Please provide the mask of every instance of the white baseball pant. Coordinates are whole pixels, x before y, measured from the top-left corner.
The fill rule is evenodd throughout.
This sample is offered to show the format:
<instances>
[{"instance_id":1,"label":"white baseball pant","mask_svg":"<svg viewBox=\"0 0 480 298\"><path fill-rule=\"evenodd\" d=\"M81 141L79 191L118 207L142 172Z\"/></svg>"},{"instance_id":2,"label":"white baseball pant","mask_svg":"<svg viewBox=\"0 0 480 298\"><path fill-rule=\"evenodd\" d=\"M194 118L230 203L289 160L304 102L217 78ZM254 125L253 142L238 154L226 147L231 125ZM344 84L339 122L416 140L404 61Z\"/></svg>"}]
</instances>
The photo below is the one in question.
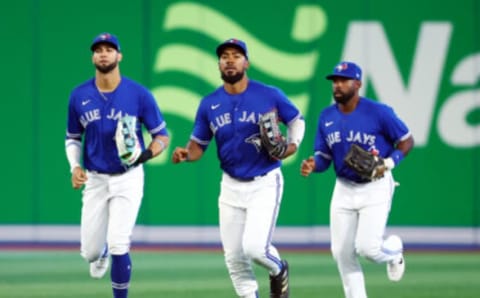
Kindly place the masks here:
<instances>
[{"instance_id":1,"label":"white baseball pant","mask_svg":"<svg viewBox=\"0 0 480 298\"><path fill-rule=\"evenodd\" d=\"M143 196L144 178L143 166L138 166L122 174L118 175L113 175L101 174L94 172L87 172L88 178L83 193L81 219L81 254L89 263L99 259L107 242L109 254L118 255L122 255L128 252L130 248L131 236L137 217Z\"/></svg>"},{"instance_id":2,"label":"white baseball pant","mask_svg":"<svg viewBox=\"0 0 480 298\"><path fill-rule=\"evenodd\" d=\"M219 200L220 230L226 265L236 292L239 297L255 297L258 286L252 266L252 261L267 269L271 275L276 275L280 272L281 260L278 251L271 243L278 215L283 191L283 175L278 167L265 175L250 182L241 182L223 173Z\"/></svg>"},{"instance_id":3,"label":"white baseball pant","mask_svg":"<svg viewBox=\"0 0 480 298\"><path fill-rule=\"evenodd\" d=\"M394 259L396 255L390 255L382 251L385 230L393 196L395 184L390 171L388 171L383 178L369 183L358 184L337 178L334 189L330 209L330 226L332 255L336 261L341 278L346 298L367 298L363 272L357 256L362 256L376 263L384 263Z\"/></svg>"}]
</instances>

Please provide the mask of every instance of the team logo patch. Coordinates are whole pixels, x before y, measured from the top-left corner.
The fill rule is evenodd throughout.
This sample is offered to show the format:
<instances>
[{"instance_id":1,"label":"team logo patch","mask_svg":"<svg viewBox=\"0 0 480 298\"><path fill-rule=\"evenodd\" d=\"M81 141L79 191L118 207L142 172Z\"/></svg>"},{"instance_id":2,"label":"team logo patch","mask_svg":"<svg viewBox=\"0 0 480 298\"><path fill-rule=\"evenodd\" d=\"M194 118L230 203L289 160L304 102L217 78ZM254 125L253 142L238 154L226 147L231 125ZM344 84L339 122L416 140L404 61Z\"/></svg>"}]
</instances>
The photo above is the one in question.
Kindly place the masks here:
<instances>
[{"instance_id":1,"label":"team logo patch","mask_svg":"<svg viewBox=\"0 0 480 298\"><path fill-rule=\"evenodd\" d=\"M259 152L260 152L262 147L261 143L260 134L258 133L255 134L250 136L245 139L245 142L250 144L254 145L258 153Z\"/></svg>"},{"instance_id":2,"label":"team logo patch","mask_svg":"<svg viewBox=\"0 0 480 298\"><path fill-rule=\"evenodd\" d=\"M336 70L340 72L348 69L348 64L346 63L342 63L336 66Z\"/></svg>"}]
</instances>

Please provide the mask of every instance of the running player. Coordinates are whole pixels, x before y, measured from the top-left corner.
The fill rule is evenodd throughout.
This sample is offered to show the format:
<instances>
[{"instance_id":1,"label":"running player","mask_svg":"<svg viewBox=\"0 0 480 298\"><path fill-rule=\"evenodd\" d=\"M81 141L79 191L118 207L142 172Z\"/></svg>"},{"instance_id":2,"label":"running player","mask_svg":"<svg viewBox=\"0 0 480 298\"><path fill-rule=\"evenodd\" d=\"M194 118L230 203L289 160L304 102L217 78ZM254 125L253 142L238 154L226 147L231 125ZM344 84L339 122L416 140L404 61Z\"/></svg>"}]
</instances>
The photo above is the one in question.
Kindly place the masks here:
<instances>
[{"instance_id":1,"label":"running player","mask_svg":"<svg viewBox=\"0 0 480 298\"><path fill-rule=\"evenodd\" d=\"M78 189L85 185L83 192L81 216L81 256L90 263L90 275L94 278L102 278L108 269L110 254L112 259L111 274L113 296L117 298L127 297L131 271L131 262L129 253L131 237L143 196L144 174L142 163L160 154L168 146L169 140L164 119L152 94L144 87L120 74L119 65L122 59L119 42L115 36L108 33L102 33L96 37L91 45L92 61L96 69L95 77L76 87L70 95L66 140L66 153L72 175L72 187ZM119 158L116 143L114 138L118 120L125 115L133 116L144 125L153 138L146 151L143 140L141 127L138 123L136 132L143 151L136 161L131 165L123 163ZM83 165L80 164L83 156Z\"/></svg>"},{"instance_id":2,"label":"running player","mask_svg":"<svg viewBox=\"0 0 480 298\"><path fill-rule=\"evenodd\" d=\"M403 253L403 244L398 236L392 235L384 241L384 235L395 186L391 170L400 163L413 147L413 138L407 126L397 117L391 107L358 95L361 84L361 68L352 62L342 62L335 66L333 73L325 77L332 82L335 103L323 110L319 117L314 147L314 157L310 157L301 163L301 175L308 176L312 171L319 172L326 171L332 162L337 177L330 207L331 250L341 276L345 297L350 298L367 298L363 272L357 256L362 256L377 263L386 263L389 280L398 281L402 278L405 268ZM385 159L386 171L380 170L373 181L363 179L346 166L343 160L353 142Z\"/></svg>"},{"instance_id":3,"label":"running player","mask_svg":"<svg viewBox=\"0 0 480 298\"><path fill-rule=\"evenodd\" d=\"M296 153L304 134L305 126L303 118L299 111L278 88L248 79L246 72L249 66L247 47L244 42L236 39L229 39L217 47L216 52L219 59L219 68L224 84L202 100L198 108L193 130L186 148L176 147L172 157L173 162L195 161L201 158L213 137L216 141L217 153L223 173L219 198L219 218L221 238L227 267L236 292L239 297L250 298L258 297L258 287L251 261L269 270L271 298L285 298L289 297L288 272L288 263L282 260L277 250L271 243L283 193L283 177L280 169L281 161L270 157L261 147L258 122L260 115L275 109L280 118L288 127L288 147L282 159Z\"/></svg>"}]
</instances>

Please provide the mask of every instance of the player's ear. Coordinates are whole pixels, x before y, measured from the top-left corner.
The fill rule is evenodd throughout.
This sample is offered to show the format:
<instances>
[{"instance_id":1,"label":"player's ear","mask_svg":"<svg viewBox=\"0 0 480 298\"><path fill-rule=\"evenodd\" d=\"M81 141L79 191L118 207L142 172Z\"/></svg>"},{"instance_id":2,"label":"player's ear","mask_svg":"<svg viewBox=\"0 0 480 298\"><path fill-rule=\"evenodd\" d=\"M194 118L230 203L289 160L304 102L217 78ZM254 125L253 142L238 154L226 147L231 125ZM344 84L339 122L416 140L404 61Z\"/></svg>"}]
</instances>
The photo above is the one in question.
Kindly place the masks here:
<instances>
[{"instance_id":1,"label":"player's ear","mask_svg":"<svg viewBox=\"0 0 480 298\"><path fill-rule=\"evenodd\" d=\"M362 85L362 81L358 80L354 80L355 84L357 89L360 89Z\"/></svg>"},{"instance_id":2,"label":"player's ear","mask_svg":"<svg viewBox=\"0 0 480 298\"><path fill-rule=\"evenodd\" d=\"M123 54L120 52L118 52L117 56L118 62L122 61L123 57Z\"/></svg>"}]
</instances>

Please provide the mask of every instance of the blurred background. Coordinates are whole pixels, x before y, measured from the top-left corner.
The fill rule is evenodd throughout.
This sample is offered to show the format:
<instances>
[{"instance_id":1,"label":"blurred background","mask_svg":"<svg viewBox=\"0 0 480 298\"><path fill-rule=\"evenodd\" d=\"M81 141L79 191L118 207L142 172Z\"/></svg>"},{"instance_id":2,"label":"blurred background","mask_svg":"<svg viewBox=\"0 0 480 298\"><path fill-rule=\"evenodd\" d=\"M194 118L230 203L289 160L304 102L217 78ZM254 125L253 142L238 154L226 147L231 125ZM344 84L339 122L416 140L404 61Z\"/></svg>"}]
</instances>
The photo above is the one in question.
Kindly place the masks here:
<instances>
[{"instance_id":1,"label":"blurred background","mask_svg":"<svg viewBox=\"0 0 480 298\"><path fill-rule=\"evenodd\" d=\"M248 72L249 77L280 87L303 112L307 125L305 138L297 155L284 162L285 190L275 238L279 245L305 247L326 247L328 243L329 202L334 182L333 171L304 178L299 175L300 161L312 154L317 118L321 110L332 102L331 86L325 77L340 60L356 61L364 71L362 94L391 105L412 130L416 143L413 151L393 173L398 182L389 222L389 231L401 234L407 246L480 248L480 2L472 0L438 2L433 0L413 1L354 0L349 1L323 0L276 1L272 0L214 1L142 0L92 1L21 0L0 2L2 72L0 76L2 96L2 205L0 209L0 245L78 244L81 193L72 189L64 147L68 98L73 88L94 75L89 46L94 37L101 32L111 32L119 38L124 58L120 66L122 74L146 85L153 92L166 119L171 138L171 146L163 155L147 164L145 194L134 238L139 245L219 245L217 200L221 172L213 143L200 163L173 165L169 160L175 146L184 146L188 140L199 100L221 84L214 48L221 42L232 37L244 40L249 48L251 66Z\"/></svg>"}]
</instances>

